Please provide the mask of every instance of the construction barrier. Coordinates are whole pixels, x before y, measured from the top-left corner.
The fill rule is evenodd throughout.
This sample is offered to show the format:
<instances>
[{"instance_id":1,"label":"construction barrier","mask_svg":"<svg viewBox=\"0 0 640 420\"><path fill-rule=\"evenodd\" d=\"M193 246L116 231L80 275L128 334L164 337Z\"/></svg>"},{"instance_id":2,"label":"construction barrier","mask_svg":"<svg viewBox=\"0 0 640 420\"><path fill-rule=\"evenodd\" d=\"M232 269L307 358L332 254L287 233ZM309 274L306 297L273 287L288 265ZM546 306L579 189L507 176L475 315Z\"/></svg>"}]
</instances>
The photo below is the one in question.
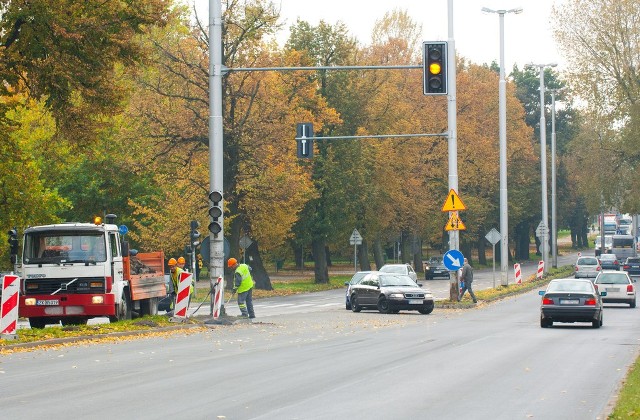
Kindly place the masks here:
<instances>
[{"instance_id":1,"label":"construction barrier","mask_svg":"<svg viewBox=\"0 0 640 420\"><path fill-rule=\"evenodd\" d=\"M218 277L215 285L214 308L213 314L213 318L217 320L220 315L221 306L222 302L223 282L223 277Z\"/></svg>"},{"instance_id":2,"label":"construction barrier","mask_svg":"<svg viewBox=\"0 0 640 420\"><path fill-rule=\"evenodd\" d=\"M20 280L19 276L14 275L5 275L2 282L2 296L0 314L0 335L3 338L17 338L16 335L18 316L18 299L20 284Z\"/></svg>"},{"instance_id":3,"label":"construction barrier","mask_svg":"<svg viewBox=\"0 0 640 420\"><path fill-rule=\"evenodd\" d=\"M175 318L178 320L185 320L188 316L187 312L189 301L190 288L192 281L193 273L185 272L183 271L180 275L177 292L173 318Z\"/></svg>"},{"instance_id":4,"label":"construction barrier","mask_svg":"<svg viewBox=\"0 0 640 420\"><path fill-rule=\"evenodd\" d=\"M537 279L541 279L543 277L544 271L544 260L540 260L538 264L538 266L536 276Z\"/></svg>"},{"instance_id":5,"label":"construction barrier","mask_svg":"<svg viewBox=\"0 0 640 420\"><path fill-rule=\"evenodd\" d=\"M522 274L521 267L519 263L515 263L514 265L515 283L518 284L522 284Z\"/></svg>"}]
</instances>

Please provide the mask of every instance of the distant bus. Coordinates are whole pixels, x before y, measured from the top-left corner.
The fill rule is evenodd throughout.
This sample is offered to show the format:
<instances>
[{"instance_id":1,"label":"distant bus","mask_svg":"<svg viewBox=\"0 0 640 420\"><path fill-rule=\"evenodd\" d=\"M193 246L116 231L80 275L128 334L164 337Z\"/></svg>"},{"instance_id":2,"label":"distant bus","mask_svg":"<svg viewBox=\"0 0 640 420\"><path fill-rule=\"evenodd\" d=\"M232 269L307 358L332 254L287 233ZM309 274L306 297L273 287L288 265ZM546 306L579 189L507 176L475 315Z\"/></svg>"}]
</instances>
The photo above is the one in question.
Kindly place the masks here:
<instances>
[{"instance_id":1,"label":"distant bus","mask_svg":"<svg viewBox=\"0 0 640 420\"><path fill-rule=\"evenodd\" d=\"M636 250L635 245L634 236L630 235L612 235L612 253L615 254L618 260L625 261L627 257L636 257Z\"/></svg>"}]
</instances>

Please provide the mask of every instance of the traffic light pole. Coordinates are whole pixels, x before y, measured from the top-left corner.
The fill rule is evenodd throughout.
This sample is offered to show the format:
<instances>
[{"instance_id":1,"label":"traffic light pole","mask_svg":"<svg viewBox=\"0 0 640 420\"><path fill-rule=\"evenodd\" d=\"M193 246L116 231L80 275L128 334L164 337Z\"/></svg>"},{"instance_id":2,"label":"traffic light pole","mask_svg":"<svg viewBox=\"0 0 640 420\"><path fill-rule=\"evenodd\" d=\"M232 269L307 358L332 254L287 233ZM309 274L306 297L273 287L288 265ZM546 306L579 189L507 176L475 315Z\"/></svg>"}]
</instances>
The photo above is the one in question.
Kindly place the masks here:
<instances>
[{"instance_id":1,"label":"traffic light pole","mask_svg":"<svg viewBox=\"0 0 640 420\"><path fill-rule=\"evenodd\" d=\"M210 175L210 191L223 191L223 126L222 103L222 8L220 0L209 0L209 128L209 143L210 159L209 163ZM215 293L214 287L218 277L224 278L224 236L223 231L218 234L210 233L210 247L209 270L211 297L211 306L210 315L213 316ZM221 228L224 226L222 214L219 219ZM224 304L224 286L221 298ZM225 314L223 305L219 313Z\"/></svg>"},{"instance_id":2,"label":"traffic light pole","mask_svg":"<svg viewBox=\"0 0 640 420\"><path fill-rule=\"evenodd\" d=\"M458 192L457 132L457 121L456 117L457 113L456 96L456 67L455 44L453 33L453 0L448 0L448 46L447 50L448 56L447 60L449 64L447 69L448 89L448 143L449 189ZM450 285L450 300L458 299L459 290L458 283L457 272L451 272ZM449 233L449 250L459 250L459 230L451 230Z\"/></svg>"}]
</instances>

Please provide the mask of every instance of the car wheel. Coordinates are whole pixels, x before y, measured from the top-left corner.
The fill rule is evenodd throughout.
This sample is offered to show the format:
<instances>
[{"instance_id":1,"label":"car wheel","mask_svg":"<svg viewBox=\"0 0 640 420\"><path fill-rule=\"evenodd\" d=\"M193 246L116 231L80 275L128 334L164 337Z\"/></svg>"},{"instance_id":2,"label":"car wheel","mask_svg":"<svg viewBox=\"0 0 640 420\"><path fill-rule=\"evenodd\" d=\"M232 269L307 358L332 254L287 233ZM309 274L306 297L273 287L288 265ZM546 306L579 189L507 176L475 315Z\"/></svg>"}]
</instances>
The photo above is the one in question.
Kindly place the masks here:
<instances>
[{"instance_id":1,"label":"car wheel","mask_svg":"<svg viewBox=\"0 0 640 420\"><path fill-rule=\"evenodd\" d=\"M351 310L351 305L349 301L350 300L346 300L345 307L346 310Z\"/></svg>"},{"instance_id":2,"label":"car wheel","mask_svg":"<svg viewBox=\"0 0 640 420\"><path fill-rule=\"evenodd\" d=\"M631 302L630 303L630 308L635 308L636 306L636 301L635 299Z\"/></svg>"},{"instance_id":3,"label":"car wheel","mask_svg":"<svg viewBox=\"0 0 640 420\"><path fill-rule=\"evenodd\" d=\"M389 303L386 297L382 296L378 298L377 308L380 313L387 314L391 312Z\"/></svg>"},{"instance_id":4,"label":"car wheel","mask_svg":"<svg viewBox=\"0 0 640 420\"><path fill-rule=\"evenodd\" d=\"M351 302L351 310L356 313L361 311L362 309L359 305L357 301L357 297L354 295L352 295L350 300Z\"/></svg>"},{"instance_id":5,"label":"car wheel","mask_svg":"<svg viewBox=\"0 0 640 420\"><path fill-rule=\"evenodd\" d=\"M426 315L432 313L433 309L433 307L429 307L431 308L424 309L420 309L418 310L420 314L422 314Z\"/></svg>"},{"instance_id":6,"label":"car wheel","mask_svg":"<svg viewBox=\"0 0 640 420\"><path fill-rule=\"evenodd\" d=\"M594 320L592 322L592 328L600 328L603 324L602 313L599 318L600 319Z\"/></svg>"},{"instance_id":7,"label":"car wheel","mask_svg":"<svg viewBox=\"0 0 640 420\"><path fill-rule=\"evenodd\" d=\"M549 320L542 317L540 319L540 324L541 328L548 328L552 326L553 322Z\"/></svg>"}]
</instances>

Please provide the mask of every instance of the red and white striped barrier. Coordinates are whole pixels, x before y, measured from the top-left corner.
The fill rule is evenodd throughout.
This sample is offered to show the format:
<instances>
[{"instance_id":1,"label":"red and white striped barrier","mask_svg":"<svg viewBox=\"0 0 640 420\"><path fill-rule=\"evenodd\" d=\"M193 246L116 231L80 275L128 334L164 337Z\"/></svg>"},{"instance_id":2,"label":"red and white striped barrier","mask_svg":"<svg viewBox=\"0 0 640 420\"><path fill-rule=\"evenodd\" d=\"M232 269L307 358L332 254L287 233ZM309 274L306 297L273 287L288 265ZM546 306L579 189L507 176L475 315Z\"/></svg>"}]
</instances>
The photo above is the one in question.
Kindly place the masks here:
<instances>
[{"instance_id":1,"label":"red and white striped barrier","mask_svg":"<svg viewBox=\"0 0 640 420\"><path fill-rule=\"evenodd\" d=\"M543 277L544 271L544 260L540 260L538 264L538 266L536 276L537 279L541 279Z\"/></svg>"},{"instance_id":2,"label":"red and white striped barrier","mask_svg":"<svg viewBox=\"0 0 640 420\"><path fill-rule=\"evenodd\" d=\"M220 315L221 306L223 298L222 299L223 285L223 278L218 276L215 287L214 305L213 318L217 320Z\"/></svg>"},{"instance_id":3,"label":"red and white striped barrier","mask_svg":"<svg viewBox=\"0 0 640 420\"><path fill-rule=\"evenodd\" d=\"M0 334L4 338L15 337L17 328L18 312L18 298L20 282L19 276L13 275L5 275L2 282L2 297L0 313Z\"/></svg>"},{"instance_id":4,"label":"red and white striped barrier","mask_svg":"<svg viewBox=\"0 0 640 420\"><path fill-rule=\"evenodd\" d=\"M190 288L192 281L192 273L186 272L183 271L180 275L177 292L173 318L177 318L186 319L188 316L187 312L189 300Z\"/></svg>"},{"instance_id":5,"label":"red and white striped barrier","mask_svg":"<svg viewBox=\"0 0 640 420\"><path fill-rule=\"evenodd\" d=\"M515 263L514 265L515 283L517 284L521 284L522 282L522 274L521 267L519 263Z\"/></svg>"}]
</instances>

